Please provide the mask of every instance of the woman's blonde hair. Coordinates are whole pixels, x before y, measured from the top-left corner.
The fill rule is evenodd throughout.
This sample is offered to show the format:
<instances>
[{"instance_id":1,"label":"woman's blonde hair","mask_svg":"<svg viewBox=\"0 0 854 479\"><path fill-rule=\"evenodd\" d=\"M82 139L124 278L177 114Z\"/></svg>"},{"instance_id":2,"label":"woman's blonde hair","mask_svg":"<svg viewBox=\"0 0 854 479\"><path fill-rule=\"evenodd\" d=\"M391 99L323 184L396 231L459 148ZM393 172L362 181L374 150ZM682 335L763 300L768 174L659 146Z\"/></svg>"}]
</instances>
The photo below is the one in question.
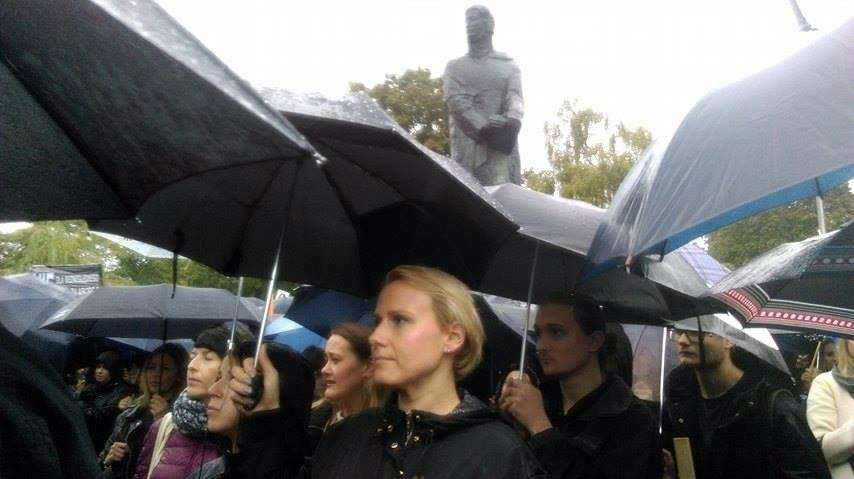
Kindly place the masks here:
<instances>
[{"instance_id":1,"label":"woman's blonde hair","mask_svg":"<svg viewBox=\"0 0 854 479\"><path fill-rule=\"evenodd\" d=\"M164 358L168 356L172 358L177 369L177 375L173 387L167 392L171 400L175 399L186 385L186 373L189 356L185 349L178 344L170 343L166 343L155 349L146 359L140 372L139 383L140 394L136 399L135 404L143 408L147 408L152 397L158 391L151 391L148 381L147 371L152 362L158 355ZM162 365L163 359L160 360Z\"/></svg>"},{"instance_id":2,"label":"woman's blonde hair","mask_svg":"<svg viewBox=\"0 0 854 479\"><path fill-rule=\"evenodd\" d=\"M837 345L836 358L838 370L843 376L854 377L854 351L849 351L849 348L854 350L854 340L839 339ZM849 342L852 345L849 347Z\"/></svg>"},{"instance_id":3,"label":"woman's blonde hair","mask_svg":"<svg viewBox=\"0 0 854 479\"><path fill-rule=\"evenodd\" d=\"M461 380L474 371L482 360L485 335L482 324L467 286L455 277L438 269L423 266L403 265L395 268L386 275L382 286L399 281L430 296L433 311L439 321L440 327L446 332L453 324L459 324L466 335L462 348L454 355L454 372L456 380Z\"/></svg>"}]
</instances>

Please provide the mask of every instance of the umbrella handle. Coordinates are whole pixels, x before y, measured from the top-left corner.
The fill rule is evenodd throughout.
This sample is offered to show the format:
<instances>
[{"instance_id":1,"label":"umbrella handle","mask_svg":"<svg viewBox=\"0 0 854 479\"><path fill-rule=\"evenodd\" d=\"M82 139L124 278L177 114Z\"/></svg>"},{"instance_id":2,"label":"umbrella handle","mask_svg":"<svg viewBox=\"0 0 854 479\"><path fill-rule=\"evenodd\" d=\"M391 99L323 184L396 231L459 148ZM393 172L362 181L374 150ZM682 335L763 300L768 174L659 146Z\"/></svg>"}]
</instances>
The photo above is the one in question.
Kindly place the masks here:
<instances>
[{"instance_id":1,"label":"umbrella handle","mask_svg":"<svg viewBox=\"0 0 854 479\"><path fill-rule=\"evenodd\" d=\"M252 401L251 405L248 410L254 409L258 404L263 396L264 392L263 375L259 371L252 379L250 385L251 389L249 397Z\"/></svg>"}]
</instances>

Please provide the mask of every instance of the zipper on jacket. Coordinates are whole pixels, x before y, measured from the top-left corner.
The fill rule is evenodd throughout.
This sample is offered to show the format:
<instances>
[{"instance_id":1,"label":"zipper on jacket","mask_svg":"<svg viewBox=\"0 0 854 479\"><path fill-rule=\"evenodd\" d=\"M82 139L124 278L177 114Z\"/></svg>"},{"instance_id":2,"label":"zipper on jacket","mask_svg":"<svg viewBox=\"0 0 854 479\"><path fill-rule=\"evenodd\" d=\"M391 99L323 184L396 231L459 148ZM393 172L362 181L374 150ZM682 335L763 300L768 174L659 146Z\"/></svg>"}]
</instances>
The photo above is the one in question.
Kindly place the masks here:
<instances>
[{"instance_id":1,"label":"zipper on jacket","mask_svg":"<svg viewBox=\"0 0 854 479\"><path fill-rule=\"evenodd\" d=\"M412 412L406 414L406 432L404 446L408 447L414 432L414 421L412 417L413 416Z\"/></svg>"}]
</instances>

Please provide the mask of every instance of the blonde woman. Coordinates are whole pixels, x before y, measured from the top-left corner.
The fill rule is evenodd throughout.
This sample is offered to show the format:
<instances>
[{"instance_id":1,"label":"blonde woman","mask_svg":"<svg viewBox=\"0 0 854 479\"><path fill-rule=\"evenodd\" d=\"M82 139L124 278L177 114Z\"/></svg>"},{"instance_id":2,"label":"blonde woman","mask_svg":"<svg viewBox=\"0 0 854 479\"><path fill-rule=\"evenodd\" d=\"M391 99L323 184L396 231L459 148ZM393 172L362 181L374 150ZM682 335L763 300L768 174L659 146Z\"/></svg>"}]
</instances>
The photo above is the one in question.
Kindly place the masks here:
<instances>
[{"instance_id":1,"label":"blonde woman","mask_svg":"<svg viewBox=\"0 0 854 479\"><path fill-rule=\"evenodd\" d=\"M369 340L372 331L370 327L349 322L336 325L331 331L325 349L325 366L320 370L324 393L322 402L313 408L309 428L309 441L310 455L314 451L324 432L329 426L353 414L358 413L367 408L380 406L383 395L380 388L371 381L372 366L371 361L371 346Z\"/></svg>"},{"instance_id":2,"label":"blonde woman","mask_svg":"<svg viewBox=\"0 0 854 479\"><path fill-rule=\"evenodd\" d=\"M100 456L104 470L104 478L124 479L132 477L143 440L152 422L163 416L169 409L171 404L184 387L188 353L179 345L167 343L154 350L143 363L138 382L140 393L132 405L117 417L112 432Z\"/></svg>"},{"instance_id":3,"label":"blonde woman","mask_svg":"<svg viewBox=\"0 0 854 479\"><path fill-rule=\"evenodd\" d=\"M833 479L854 479L854 340L840 340L837 345L836 366L830 371L819 375L813 380L807 401L807 419L810 427L820 444L822 451L830 469Z\"/></svg>"}]
</instances>

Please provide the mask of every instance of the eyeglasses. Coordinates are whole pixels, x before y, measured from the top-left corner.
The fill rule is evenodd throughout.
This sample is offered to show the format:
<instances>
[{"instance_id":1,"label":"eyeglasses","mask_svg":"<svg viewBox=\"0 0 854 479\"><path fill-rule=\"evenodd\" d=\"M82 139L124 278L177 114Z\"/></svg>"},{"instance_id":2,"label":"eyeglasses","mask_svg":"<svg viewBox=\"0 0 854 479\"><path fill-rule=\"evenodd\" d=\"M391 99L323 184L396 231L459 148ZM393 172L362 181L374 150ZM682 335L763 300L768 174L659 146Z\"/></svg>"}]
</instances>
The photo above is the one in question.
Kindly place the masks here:
<instances>
[{"instance_id":1,"label":"eyeglasses","mask_svg":"<svg viewBox=\"0 0 854 479\"><path fill-rule=\"evenodd\" d=\"M683 333L688 339L692 343L698 343L700 338L700 332L687 330L669 329L669 336L670 340L674 342L678 342ZM712 333L703 332L703 338L707 337Z\"/></svg>"}]
</instances>

